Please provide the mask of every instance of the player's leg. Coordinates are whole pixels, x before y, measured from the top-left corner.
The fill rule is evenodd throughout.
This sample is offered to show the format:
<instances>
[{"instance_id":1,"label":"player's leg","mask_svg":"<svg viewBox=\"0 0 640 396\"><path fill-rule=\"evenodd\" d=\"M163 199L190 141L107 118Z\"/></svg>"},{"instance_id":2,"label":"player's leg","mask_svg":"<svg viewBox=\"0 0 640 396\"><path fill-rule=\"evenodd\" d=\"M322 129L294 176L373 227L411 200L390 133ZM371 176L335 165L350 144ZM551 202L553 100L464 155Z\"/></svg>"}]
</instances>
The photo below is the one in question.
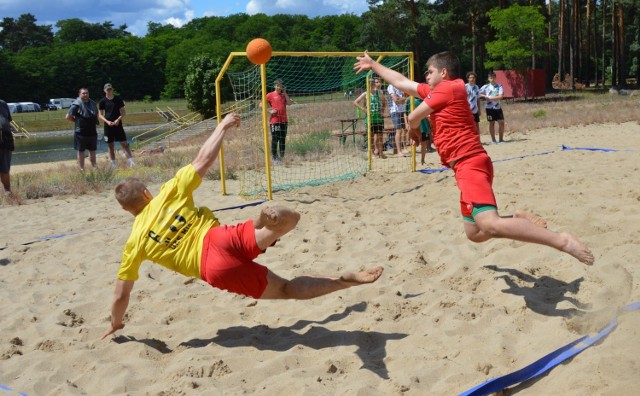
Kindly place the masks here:
<instances>
[{"instance_id":1,"label":"player's leg","mask_svg":"<svg viewBox=\"0 0 640 396\"><path fill-rule=\"evenodd\" d=\"M78 166L81 171L84 171L85 169L85 157L84 150L77 150L77 160Z\"/></svg>"},{"instance_id":2,"label":"player's leg","mask_svg":"<svg viewBox=\"0 0 640 396\"><path fill-rule=\"evenodd\" d=\"M125 139L125 140L120 141L120 142L121 147L125 153L127 159L128 159L132 158L132 154L126 138Z\"/></svg>"},{"instance_id":3,"label":"player's leg","mask_svg":"<svg viewBox=\"0 0 640 396\"><path fill-rule=\"evenodd\" d=\"M292 209L280 206L264 207L254 221L255 234L257 246L264 251L281 237L290 231L295 228L300 218L300 214Z\"/></svg>"},{"instance_id":4,"label":"player's leg","mask_svg":"<svg viewBox=\"0 0 640 396\"><path fill-rule=\"evenodd\" d=\"M475 224L465 222L465 232L471 241L478 242L482 242L494 238L506 238L526 242L540 244L555 248L571 255L580 261L589 265L593 264L594 258L589 248L585 245L573 235L567 232L557 233L535 224L526 218L518 217L500 217L496 210L487 210L474 215Z\"/></svg>"},{"instance_id":5,"label":"player's leg","mask_svg":"<svg viewBox=\"0 0 640 396\"><path fill-rule=\"evenodd\" d=\"M108 150L108 156L111 162L114 163L115 161L115 152L114 143L113 141L109 141L107 144Z\"/></svg>"},{"instance_id":6,"label":"player's leg","mask_svg":"<svg viewBox=\"0 0 640 396\"><path fill-rule=\"evenodd\" d=\"M267 279L267 285L260 299L310 299L354 286L358 286L375 282L381 275L384 268L380 266L357 272L345 272L339 277L298 276L290 280L285 279L268 270Z\"/></svg>"},{"instance_id":7,"label":"player's leg","mask_svg":"<svg viewBox=\"0 0 640 396\"><path fill-rule=\"evenodd\" d=\"M130 167L134 167L135 165L134 161L133 160L131 151L128 144L127 137L125 133L123 128L119 128L121 129L117 132L116 140L119 141L121 147L124 152Z\"/></svg>"},{"instance_id":8,"label":"player's leg","mask_svg":"<svg viewBox=\"0 0 640 396\"><path fill-rule=\"evenodd\" d=\"M11 192L10 179L10 173L8 173L0 172L0 180L3 186L5 194Z\"/></svg>"},{"instance_id":9,"label":"player's leg","mask_svg":"<svg viewBox=\"0 0 640 396\"><path fill-rule=\"evenodd\" d=\"M271 152L272 160L277 160L278 158L278 144L279 128L279 124L270 124L271 140Z\"/></svg>"},{"instance_id":10,"label":"player's leg","mask_svg":"<svg viewBox=\"0 0 640 396\"><path fill-rule=\"evenodd\" d=\"M502 119L498 121L498 130L499 142L504 142L504 138L505 124L504 119Z\"/></svg>"},{"instance_id":11,"label":"player's leg","mask_svg":"<svg viewBox=\"0 0 640 396\"><path fill-rule=\"evenodd\" d=\"M495 121L489 121L489 130L492 142L494 143L498 142L496 141L495 132Z\"/></svg>"}]
</instances>

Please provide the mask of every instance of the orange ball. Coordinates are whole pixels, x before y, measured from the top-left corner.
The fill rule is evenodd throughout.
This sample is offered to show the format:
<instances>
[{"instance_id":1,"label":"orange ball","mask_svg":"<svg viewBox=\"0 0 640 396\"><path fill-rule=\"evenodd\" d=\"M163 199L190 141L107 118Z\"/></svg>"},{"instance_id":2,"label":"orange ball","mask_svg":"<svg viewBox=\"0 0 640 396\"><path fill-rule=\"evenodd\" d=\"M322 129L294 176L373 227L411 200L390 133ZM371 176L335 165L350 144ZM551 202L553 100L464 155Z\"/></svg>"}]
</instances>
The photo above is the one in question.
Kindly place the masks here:
<instances>
[{"instance_id":1,"label":"orange ball","mask_svg":"<svg viewBox=\"0 0 640 396\"><path fill-rule=\"evenodd\" d=\"M260 38L256 38L249 42L246 48L246 56L252 63L257 64L264 64L268 62L272 54L272 48L270 44L267 40Z\"/></svg>"}]
</instances>

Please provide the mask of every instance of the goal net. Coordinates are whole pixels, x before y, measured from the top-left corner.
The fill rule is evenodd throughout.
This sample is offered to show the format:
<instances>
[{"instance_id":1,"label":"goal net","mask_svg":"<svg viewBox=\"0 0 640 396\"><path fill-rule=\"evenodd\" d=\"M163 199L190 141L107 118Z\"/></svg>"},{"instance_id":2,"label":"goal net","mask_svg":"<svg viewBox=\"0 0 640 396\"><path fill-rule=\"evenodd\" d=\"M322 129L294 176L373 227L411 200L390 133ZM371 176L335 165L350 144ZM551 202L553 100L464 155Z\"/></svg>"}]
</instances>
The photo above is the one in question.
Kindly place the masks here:
<instances>
[{"instance_id":1,"label":"goal net","mask_svg":"<svg viewBox=\"0 0 640 396\"><path fill-rule=\"evenodd\" d=\"M250 198L270 198L273 192L355 178L369 172L408 172L413 168L412 157L399 155L395 146L395 131L387 108L384 119L384 160L375 154L368 119L370 112L361 112L353 102L364 93L362 103L370 110L369 80L375 76L371 73L355 73L353 66L359 53L297 53L275 52L267 64L262 66L250 64L242 51L230 55L218 77L216 90L217 98L221 97L220 81L226 78L232 90L233 101L224 103L224 112L235 111L241 115L241 126L225 139L221 166L223 179L235 177L240 181L238 194ZM282 138L274 148L269 124L271 116L265 111L270 107L262 98L274 89L275 80L281 80L292 103L287 106L287 130L282 158L273 159L272 146L277 157L282 153ZM412 53L372 53L372 58L412 79ZM380 95L391 103L384 80ZM218 104L219 118L224 115Z\"/></svg>"}]
</instances>

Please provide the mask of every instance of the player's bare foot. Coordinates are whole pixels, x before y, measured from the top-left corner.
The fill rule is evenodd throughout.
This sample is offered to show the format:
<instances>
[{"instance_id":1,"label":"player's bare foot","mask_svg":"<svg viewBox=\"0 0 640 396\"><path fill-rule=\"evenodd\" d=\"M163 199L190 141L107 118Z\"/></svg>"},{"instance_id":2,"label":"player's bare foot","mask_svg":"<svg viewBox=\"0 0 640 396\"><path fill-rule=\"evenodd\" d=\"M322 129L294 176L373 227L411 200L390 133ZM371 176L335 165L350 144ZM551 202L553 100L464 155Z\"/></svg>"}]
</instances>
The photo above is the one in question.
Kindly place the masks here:
<instances>
[{"instance_id":1,"label":"player's bare foot","mask_svg":"<svg viewBox=\"0 0 640 396\"><path fill-rule=\"evenodd\" d=\"M367 284L375 282L382 274L384 270L384 268L380 266L372 268L363 271L353 273L351 272L346 272L341 275L340 280L349 286L354 286L363 284Z\"/></svg>"},{"instance_id":2,"label":"player's bare foot","mask_svg":"<svg viewBox=\"0 0 640 396\"><path fill-rule=\"evenodd\" d=\"M595 259L590 249L579 240L572 233L565 232L560 235L565 238L566 242L564 246L561 250L571 255L577 259L581 262L587 265L593 265Z\"/></svg>"},{"instance_id":3,"label":"player's bare foot","mask_svg":"<svg viewBox=\"0 0 640 396\"><path fill-rule=\"evenodd\" d=\"M281 206L276 206L272 207L266 207L262 209L258 217L254 221L254 229L260 229L264 227L275 230L297 224L300 217L299 213L291 209Z\"/></svg>"},{"instance_id":4,"label":"player's bare foot","mask_svg":"<svg viewBox=\"0 0 640 396\"><path fill-rule=\"evenodd\" d=\"M547 228L547 224L546 220L541 217L529 212L522 210L519 209L514 212L513 217L516 218L521 218L527 220L533 224L540 227L545 228Z\"/></svg>"}]
</instances>

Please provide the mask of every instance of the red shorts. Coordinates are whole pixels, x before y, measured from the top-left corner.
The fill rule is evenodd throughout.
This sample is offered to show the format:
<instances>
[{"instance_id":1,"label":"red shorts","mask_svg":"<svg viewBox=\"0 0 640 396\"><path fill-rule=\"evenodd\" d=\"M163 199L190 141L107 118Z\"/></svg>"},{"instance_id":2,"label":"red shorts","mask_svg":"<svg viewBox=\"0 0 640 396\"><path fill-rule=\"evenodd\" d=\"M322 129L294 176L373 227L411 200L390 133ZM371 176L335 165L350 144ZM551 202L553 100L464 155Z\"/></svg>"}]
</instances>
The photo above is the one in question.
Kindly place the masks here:
<instances>
[{"instance_id":1,"label":"red shorts","mask_svg":"<svg viewBox=\"0 0 640 396\"><path fill-rule=\"evenodd\" d=\"M210 229L206 235L203 244L200 274L202 279L214 287L231 292L248 296L258 299L263 293L267 285L267 278L268 268L252 260L264 252L257 246L253 221L249 221L236 225L223 225Z\"/></svg>"},{"instance_id":2,"label":"red shorts","mask_svg":"<svg viewBox=\"0 0 640 396\"><path fill-rule=\"evenodd\" d=\"M485 153L481 153L460 160L455 163L453 167L455 174L457 185L461 192L460 199L461 212L464 218L473 219L472 213L475 205L489 205L497 207L495 196L492 189L493 173L493 167L490 157Z\"/></svg>"}]
</instances>

